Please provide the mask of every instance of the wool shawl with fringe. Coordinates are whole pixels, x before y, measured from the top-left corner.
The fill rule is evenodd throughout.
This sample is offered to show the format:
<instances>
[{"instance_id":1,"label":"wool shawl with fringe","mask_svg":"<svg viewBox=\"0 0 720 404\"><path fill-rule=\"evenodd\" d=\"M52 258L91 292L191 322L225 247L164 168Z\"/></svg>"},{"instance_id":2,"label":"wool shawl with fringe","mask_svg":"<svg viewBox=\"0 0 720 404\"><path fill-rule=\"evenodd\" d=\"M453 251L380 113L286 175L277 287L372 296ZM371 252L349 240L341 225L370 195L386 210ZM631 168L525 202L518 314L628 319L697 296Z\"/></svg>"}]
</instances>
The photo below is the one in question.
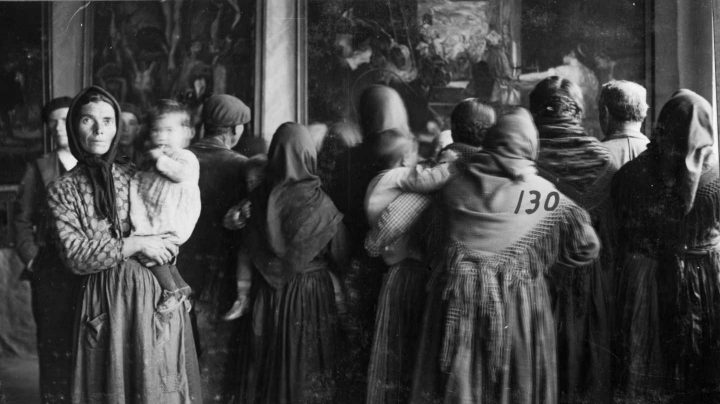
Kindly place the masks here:
<instances>
[{"instance_id":1,"label":"wool shawl with fringe","mask_svg":"<svg viewBox=\"0 0 720 404\"><path fill-rule=\"evenodd\" d=\"M613 175L617 168L608 149L596 138L586 135L583 129L576 120L568 118L540 118L536 121L540 135L540 150L537 162L540 174L551 182L566 195L585 208L590 209L608 199L610 183Z\"/></svg>"},{"instance_id":2,"label":"wool shawl with fringe","mask_svg":"<svg viewBox=\"0 0 720 404\"><path fill-rule=\"evenodd\" d=\"M306 128L296 123L284 123L275 133L269 149L268 164L265 185L254 194L251 236L249 240L254 263L269 283L277 288L285 284L294 273L303 271L307 266L328 244L334 236L343 217L328 196L322 191L320 180L316 173L317 169L316 148Z\"/></svg>"},{"instance_id":3,"label":"wool shawl with fringe","mask_svg":"<svg viewBox=\"0 0 720 404\"><path fill-rule=\"evenodd\" d=\"M561 254L560 261L570 267L586 264L596 257L599 248L597 238L586 213L557 191L551 183L536 174L533 161L537 151L537 133L528 112L521 110L503 117L485 139L483 151L472 157L465 168L443 189L443 199L449 225L450 246L448 253L449 282L445 290L445 298L458 307L450 307L447 322L446 340L443 344L443 366L447 369L459 338L458 331L475 329L476 309L490 320L490 331L487 337L490 342L491 362L494 368L501 367L504 344L503 330L505 310L504 299L509 298L506 288L521 279L540 278ZM558 247L561 237L564 241L563 247ZM571 226L568 231L562 226Z\"/></svg>"}]
</instances>

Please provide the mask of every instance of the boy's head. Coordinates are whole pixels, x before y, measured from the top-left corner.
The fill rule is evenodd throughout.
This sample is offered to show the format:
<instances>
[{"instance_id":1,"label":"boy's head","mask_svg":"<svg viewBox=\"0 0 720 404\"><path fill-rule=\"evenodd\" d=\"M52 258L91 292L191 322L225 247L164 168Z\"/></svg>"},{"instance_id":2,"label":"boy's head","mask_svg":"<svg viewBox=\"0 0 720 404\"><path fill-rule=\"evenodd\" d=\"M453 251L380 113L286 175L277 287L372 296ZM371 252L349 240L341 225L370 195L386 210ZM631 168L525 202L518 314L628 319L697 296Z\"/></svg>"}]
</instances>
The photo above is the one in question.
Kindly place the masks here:
<instances>
[{"instance_id":1,"label":"boy's head","mask_svg":"<svg viewBox=\"0 0 720 404\"><path fill-rule=\"evenodd\" d=\"M136 141L141 129L140 123L141 121L141 114L138 108L132 104L126 103L121 103L121 114L120 118L121 122L119 129L120 140L119 141L120 145L125 146L132 146Z\"/></svg>"},{"instance_id":2,"label":"boy's head","mask_svg":"<svg viewBox=\"0 0 720 404\"><path fill-rule=\"evenodd\" d=\"M378 135L376 154L381 169L389 169L401 166L410 166L416 164L418 159L418 143L416 138L408 131L396 128L392 128L381 132Z\"/></svg>"},{"instance_id":3,"label":"boy's head","mask_svg":"<svg viewBox=\"0 0 720 404\"><path fill-rule=\"evenodd\" d=\"M188 146L193 136L193 129L190 115L186 107L182 104L174 100L164 99L157 102L150 110L148 116L149 138L152 147L158 147L165 146L174 149L181 149Z\"/></svg>"},{"instance_id":4,"label":"boy's head","mask_svg":"<svg viewBox=\"0 0 720 404\"><path fill-rule=\"evenodd\" d=\"M451 116L451 135L454 142L462 143L477 147L481 146L484 138L487 132L496 122L496 115L495 111L492 107L481 102L476 98L469 98L459 103L453 110Z\"/></svg>"}]
</instances>

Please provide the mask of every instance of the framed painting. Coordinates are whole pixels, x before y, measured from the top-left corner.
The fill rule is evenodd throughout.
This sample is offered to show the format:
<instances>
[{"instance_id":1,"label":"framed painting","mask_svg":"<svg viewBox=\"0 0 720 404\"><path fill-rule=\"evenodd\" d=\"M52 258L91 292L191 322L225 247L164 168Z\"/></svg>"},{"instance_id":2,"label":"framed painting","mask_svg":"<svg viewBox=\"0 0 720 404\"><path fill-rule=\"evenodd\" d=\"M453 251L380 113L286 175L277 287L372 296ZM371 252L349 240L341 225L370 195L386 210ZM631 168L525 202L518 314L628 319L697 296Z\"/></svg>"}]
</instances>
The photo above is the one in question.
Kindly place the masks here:
<instances>
[{"instance_id":1,"label":"framed painting","mask_svg":"<svg viewBox=\"0 0 720 404\"><path fill-rule=\"evenodd\" d=\"M453 107L464 98L475 97L502 110L509 107L527 104L528 93L539 80L551 73L568 75L585 89L587 104L594 104L601 84L610 79L628 79L646 85L648 37L646 25L649 1L610 0L600 3L591 1L491 0L407 0L385 1L347 0L342 1L308 0L308 109L310 122L354 121L359 93L370 84L386 84L399 91L409 112L413 131L420 134L449 128L449 116Z\"/></svg>"},{"instance_id":2,"label":"framed painting","mask_svg":"<svg viewBox=\"0 0 720 404\"><path fill-rule=\"evenodd\" d=\"M113 1L92 3L92 66L91 81L106 88L121 102L131 104L143 111L148 109L157 99L174 98L186 103L191 109L196 129L200 133L200 108L205 99L212 94L231 94L252 105L254 93L255 42L255 24L256 2L252 0L220 0L190 1L177 0L173 1Z\"/></svg>"},{"instance_id":3,"label":"framed painting","mask_svg":"<svg viewBox=\"0 0 720 404\"><path fill-rule=\"evenodd\" d=\"M19 182L25 167L25 161L37 157L50 147L49 139L44 136L42 121L42 107L49 97L48 79L50 58L48 52L48 4L39 2L12 2L3 4L0 16L0 49L4 49L0 57L0 133L0 158L4 159L0 173L0 184L13 184Z\"/></svg>"}]
</instances>

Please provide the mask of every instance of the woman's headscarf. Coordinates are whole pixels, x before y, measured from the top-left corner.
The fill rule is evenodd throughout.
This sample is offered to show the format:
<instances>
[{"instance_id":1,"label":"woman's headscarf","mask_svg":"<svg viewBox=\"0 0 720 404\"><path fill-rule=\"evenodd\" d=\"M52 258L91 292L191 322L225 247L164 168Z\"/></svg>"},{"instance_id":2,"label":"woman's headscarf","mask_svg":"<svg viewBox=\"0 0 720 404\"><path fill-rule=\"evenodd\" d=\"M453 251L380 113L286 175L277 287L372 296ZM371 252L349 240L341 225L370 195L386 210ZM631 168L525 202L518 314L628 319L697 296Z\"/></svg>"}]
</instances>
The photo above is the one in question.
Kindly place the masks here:
<instances>
[{"instance_id":1,"label":"woman's headscarf","mask_svg":"<svg viewBox=\"0 0 720 404\"><path fill-rule=\"evenodd\" d=\"M84 89L74 97L68 111L66 125L71 153L78 161L78 166L86 172L92 185L95 209L101 217L105 218L110 222L113 236L117 238L122 237L120 224L116 204L115 186L112 173L112 167L114 163L127 164L127 159L117 156L118 147L120 138L120 106L110 93L98 86L92 86ZM109 103L115 111L116 133L107 152L100 156L87 152L82 146L77 129L80 118L80 112L83 105L96 101Z\"/></svg>"},{"instance_id":2,"label":"woman's headscarf","mask_svg":"<svg viewBox=\"0 0 720 404\"><path fill-rule=\"evenodd\" d=\"M401 129L408 129L408 115L403 102L398 92L388 86L373 85L364 90L360 98L358 123L362 133L362 143L356 147L349 150L338 158L336 176L332 187L329 191L337 205L345 215L344 222L350 234L356 242L352 244L361 248L368 226L363 203L368 184L382 169L375 152L379 133L392 128Z\"/></svg>"},{"instance_id":3,"label":"woman's headscarf","mask_svg":"<svg viewBox=\"0 0 720 404\"><path fill-rule=\"evenodd\" d=\"M318 170L317 174L321 177L325 189L329 189L334 186L336 166L337 160L341 155L361 142L361 136L358 128L354 124L340 122L335 124L330 127L327 134L323 140L318 155Z\"/></svg>"},{"instance_id":4,"label":"woman's headscarf","mask_svg":"<svg viewBox=\"0 0 720 404\"><path fill-rule=\"evenodd\" d=\"M534 119L539 131L540 145L538 164L540 175L551 181L564 193L587 209L597 201L602 201L609 194L605 188L609 186L612 175L616 169L609 151L595 138L588 135L582 125L583 98L580 88L569 80L555 76L542 80L530 93L530 105Z\"/></svg>"},{"instance_id":5,"label":"woman's headscarf","mask_svg":"<svg viewBox=\"0 0 720 404\"><path fill-rule=\"evenodd\" d=\"M465 168L461 165L461 174L444 189L444 203L452 213L448 217L448 227L453 239L483 251L497 251L515 240L541 219L546 212L539 210L532 214L515 214L513 210L518 202L520 192L527 189L535 190L545 195L554 190L552 185L536 176L535 159L538 153L538 136L530 115L525 109L519 109L500 118L494 128L486 136L482 150L469 159Z\"/></svg>"},{"instance_id":6,"label":"woman's headscarf","mask_svg":"<svg viewBox=\"0 0 720 404\"><path fill-rule=\"evenodd\" d=\"M650 151L659 159L663 180L673 188L681 199L685 213L689 213L693 206L701 176L708 167L712 156L714 140L714 133L712 125L712 108L708 101L691 90L681 89L674 94L661 110L656 123L653 139L649 147Z\"/></svg>"},{"instance_id":7,"label":"woman's headscarf","mask_svg":"<svg viewBox=\"0 0 720 404\"><path fill-rule=\"evenodd\" d=\"M316 173L317 167L316 148L307 129L301 125L289 122L280 126L274 135L269 150L266 183L270 190L267 202L266 217L266 235L270 250L288 266L294 269L300 269L314 258L329 242L335 234L342 216L328 196L321 189L321 182Z\"/></svg>"},{"instance_id":8,"label":"woman's headscarf","mask_svg":"<svg viewBox=\"0 0 720 404\"><path fill-rule=\"evenodd\" d=\"M527 174L536 173L534 161L538 154L538 132L533 123L532 117L527 110L521 108L501 117L494 127L490 129L483 142L483 151L470 159L471 170L477 170L490 174L515 179Z\"/></svg>"},{"instance_id":9,"label":"woman's headscarf","mask_svg":"<svg viewBox=\"0 0 720 404\"><path fill-rule=\"evenodd\" d=\"M372 143L380 132L393 128L409 130L408 117L407 111L402 99L398 92L390 87L379 85L374 85L367 88L362 94L359 104L359 123L363 133L363 142Z\"/></svg>"}]
</instances>

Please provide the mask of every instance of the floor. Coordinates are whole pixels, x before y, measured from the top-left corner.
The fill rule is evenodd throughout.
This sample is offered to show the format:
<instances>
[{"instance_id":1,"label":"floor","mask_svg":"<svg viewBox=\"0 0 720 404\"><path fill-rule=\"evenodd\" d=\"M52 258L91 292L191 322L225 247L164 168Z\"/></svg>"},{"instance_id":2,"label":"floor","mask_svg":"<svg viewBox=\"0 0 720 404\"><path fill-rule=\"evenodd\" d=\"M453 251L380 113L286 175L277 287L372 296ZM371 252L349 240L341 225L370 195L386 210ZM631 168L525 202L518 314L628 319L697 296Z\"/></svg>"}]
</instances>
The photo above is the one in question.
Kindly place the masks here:
<instances>
[{"instance_id":1,"label":"floor","mask_svg":"<svg viewBox=\"0 0 720 404\"><path fill-rule=\"evenodd\" d=\"M38 382L39 375L37 358L14 358L0 358L0 403L5 404L27 404L40 403L40 396Z\"/></svg>"}]
</instances>

